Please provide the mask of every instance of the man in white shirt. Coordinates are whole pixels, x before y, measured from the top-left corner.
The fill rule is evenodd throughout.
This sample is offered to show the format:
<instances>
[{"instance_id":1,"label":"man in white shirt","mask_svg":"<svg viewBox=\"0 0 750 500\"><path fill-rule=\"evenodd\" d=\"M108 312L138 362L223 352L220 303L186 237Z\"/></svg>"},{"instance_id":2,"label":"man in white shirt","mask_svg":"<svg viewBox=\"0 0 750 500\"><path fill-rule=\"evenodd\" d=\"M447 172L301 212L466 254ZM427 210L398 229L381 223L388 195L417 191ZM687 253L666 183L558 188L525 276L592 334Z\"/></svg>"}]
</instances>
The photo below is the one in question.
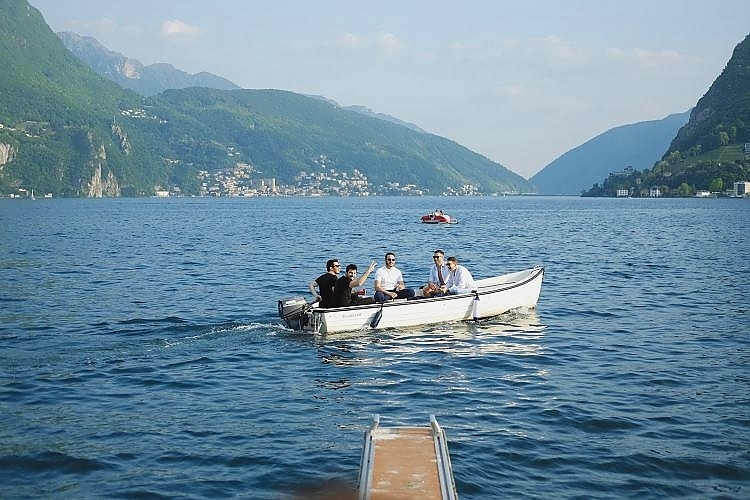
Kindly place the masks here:
<instances>
[{"instance_id":1,"label":"man in white shirt","mask_svg":"<svg viewBox=\"0 0 750 500\"><path fill-rule=\"evenodd\" d=\"M449 275L449 269L444 260L444 250L438 249L433 252L433 257L434 265L430 267L430 272L427 285L424 286L422 290L422 295L425 297L432 297L444 295L446 292L441 291L440 287L445 284L446 280Z\"/></svg>"},{"instance_id":2,"label":"man in white shirt","mask_svg":"<svg viewBox=\"0 0 750 500\"><path fill-rule=\"evenodd\" d=\"M415 293L413 289L406 287L404 281L401 271L395 267L396 255L392 252L385 253L385 265L377 269L374 279L374 287L375 291L374 298L375 302L385 302L392 299L401 298L409 298L414 297Z\"/></svg>"},{"instance_id":3,"label":"man in white shirt","mask_svg":"<svg viewBox=\"0 0 750 500\"><path fill-rule=\"evenodd\" d=\"M449 273L444 286L440 288L443 291L450 294L460 294L469 293L476 290L476 285L470 272L463 266L459 265L456 256L452 256L447 259L447 265L449 269Z\"/></svg>"}]
</instances>

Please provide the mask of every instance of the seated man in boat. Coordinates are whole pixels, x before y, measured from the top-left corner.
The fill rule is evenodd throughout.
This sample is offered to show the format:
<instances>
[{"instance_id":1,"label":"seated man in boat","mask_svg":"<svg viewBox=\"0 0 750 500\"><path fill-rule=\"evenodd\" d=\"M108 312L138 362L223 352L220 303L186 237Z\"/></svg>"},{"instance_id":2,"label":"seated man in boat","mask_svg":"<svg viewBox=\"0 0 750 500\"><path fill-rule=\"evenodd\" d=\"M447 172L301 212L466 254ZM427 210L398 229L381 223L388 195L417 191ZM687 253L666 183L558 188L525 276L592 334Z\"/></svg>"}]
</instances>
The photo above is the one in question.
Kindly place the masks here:
<instances>
[{"instance_id":1,"label":"seated man in boat","mask_svg":"<svg viewBox=\"0 0 750 500\"><path fill-rule=\"evenodd\" d=\"M319 306L325 308L334 307L334 287L340 271L340 264L338 259L329 259L326 264L327 272L317 278L309 283L309 289L314 298L314 301L320 301ZM317 286L319 293L315 291Z\"/></svg>"},{"instance_id":2,"label":"seated man in boat","mask_svg":"<svg viewBox=\"0 0 750 500\"><path fill-rule=\"evenodd\" d=\"M425 297L432 297L446 295L440 288L444 283L449 274L449 269L444 260L444 250L438 249L433 252L433 259L434 265L431 266L427 285L422 288L422 295Z\"/></svg>"},{"instance_id":3,"label":"seated man in boat","mask_svg":"<svg viewBox=\"0 0 750 500\"><path fill-rule=\"evenodd\" d=\"M354 264L347 265L345 274L339 278L336 282L334 290L334 303L335 307L341 307L353 305L371 304L375 302L372 297L361 297L353 291L354 288L362 286L368 278L371 272L375 269L376 263L372 262L362 277L357 278L357 266Z\"/></svg>"},{"instance_id":4,"label":"seated man in boat","mask_svg":"<svg viewBox=\"0 0 750 500\"><path fill-rule=\"evenodd\" d=\"M445 284L441 288L442 291L452 295L455 294L460 294L469 293L476 290L476 285L472 276L468 269L458 264L456 256L452 256L447 258L447 265L449 269L449 273Z\"/></svg>"},{"instance_id":5,"label":"seated man in boat","mask_svg":"<svg viewBox=\"0 0 750 500\"><path fill-rule=\"evenodd\" d=\"M395 266L396 256L392 251L385 254L385 265L379 268L376 272L374 280L374 285L375 291L374 298L376 302L385 302L388 300L399 298L412 298L415 294L414 289L406 287L401 271Z\"/></svg>"}]
</instances>

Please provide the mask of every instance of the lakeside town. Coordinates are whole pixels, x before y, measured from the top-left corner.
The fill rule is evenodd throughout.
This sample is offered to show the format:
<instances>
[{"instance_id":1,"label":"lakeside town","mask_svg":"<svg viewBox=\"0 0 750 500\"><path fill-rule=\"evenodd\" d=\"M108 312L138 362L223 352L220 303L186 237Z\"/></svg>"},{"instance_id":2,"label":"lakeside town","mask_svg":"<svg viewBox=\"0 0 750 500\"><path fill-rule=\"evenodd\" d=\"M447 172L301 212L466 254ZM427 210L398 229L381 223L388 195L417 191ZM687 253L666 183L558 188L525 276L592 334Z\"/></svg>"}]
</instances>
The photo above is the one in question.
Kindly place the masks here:
<instances>
[{"instance_id":1,"label":"lakeside town","mask_svg":"<svg viewBox=\"0 0 750 500\"><path fill-rule=\"evenodd\" d=\"M311 197L330 196L368 196L381 195L420 196L428 194L423 188L414 184L402 184L398 182L390 182L384 185L374 185L369 182L367 176L356 168L349 172L326 166L325 157L321 156L318 162L321 168L319 172L301 172L295 176L293 184L278 184L275 178L265 178L248 163L237 163L232 169L216 172L200 171L200 196L233 197L277 196L307 196ZM441 195L446 196L466 196L479 194L478 186L467 184L459 186L447 186ZM179 190L173 188L169 190L161 189L156 191L156 197L180 196Z\"/></svg>"},{"instance_id":2,"label":"lakeside town","mask_svg":"<svg viewBox=\"0 0 750 500\"><path fill-rule=\"evenodd\" d=\"M314 197L421 196L434 194L417 185L389 182L383 185L372 185L363 172L355 168L349 172L329 166L327 156L321 155L315 162L318 171L303 171L294 176L292 184L280 184L275 177L264 177L262 172L247 163L238 162L229 168L216 171L200 170L199 175L199 197ZM700 198L713 198L720 197L743 198L750 197L750 181L740 181L720 191L698 190L692 196ZM670 190L665 186L655 186L648 189L622 188L616 190L616 197L626 197L657 198L664 197ZM457 186L446 186L439 196L477 196L482 195L477 185L466 184ZM193 196L184 194L179 186L156 186L152 195L159 198ZM8 198L53 198L53 193L36 193L32 190L18 188L15 193L9 193ZM632 175L634 171L631 167L626 167L623 171L610 173L610 178ZM519 195L524 193L516 192L505 192L498 195Z\"/></svg>"}]
</instances>

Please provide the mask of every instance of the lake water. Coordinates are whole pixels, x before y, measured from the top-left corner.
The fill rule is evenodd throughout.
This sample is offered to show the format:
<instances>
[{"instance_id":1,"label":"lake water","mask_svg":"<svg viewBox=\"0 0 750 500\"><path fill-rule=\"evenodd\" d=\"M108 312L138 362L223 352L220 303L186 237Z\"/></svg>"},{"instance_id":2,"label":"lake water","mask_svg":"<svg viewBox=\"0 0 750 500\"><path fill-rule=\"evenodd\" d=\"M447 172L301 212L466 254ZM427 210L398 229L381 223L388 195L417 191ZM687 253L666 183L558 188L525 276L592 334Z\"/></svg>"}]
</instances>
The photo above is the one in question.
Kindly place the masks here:
<instances>
[{"instance_id":1,"label":"lake water","mask_svg":"<svg viewBox=\"0 0 750 500\"><path fill-rule=\"evenodd\" d=\"M364 433L376 413L384 425L427 425L433 413L446 431L460 499L529 498L750 498L750 244L750 199L597 199L541 197L481 198L355 198L0 200L0 498L285 498L333 487L355 487ZM479 278L544 264L546 271L538 307L486 321L313 337L284 329L277 317L277 299L298 295L309 297L306 284L323 272L328 257L365 267L392 249L409 285L424 283L435 247L455 255ZM418 224L419 215L439 207L460 220L456 226L434 226Z\"/></svg>"}]
</instances>

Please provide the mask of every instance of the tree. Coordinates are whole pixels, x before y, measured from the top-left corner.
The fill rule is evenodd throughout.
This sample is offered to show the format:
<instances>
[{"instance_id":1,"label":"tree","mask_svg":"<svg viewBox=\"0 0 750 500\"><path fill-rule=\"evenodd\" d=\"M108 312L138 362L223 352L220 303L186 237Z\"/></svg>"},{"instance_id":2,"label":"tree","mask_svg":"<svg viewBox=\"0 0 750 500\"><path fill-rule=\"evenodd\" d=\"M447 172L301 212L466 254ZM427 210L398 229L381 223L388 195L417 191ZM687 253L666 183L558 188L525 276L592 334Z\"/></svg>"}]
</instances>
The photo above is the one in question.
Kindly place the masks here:
<instances>
[{"instance_id":1,"label":"tree","mask_svg":"<svg viewBox=\"0 0 750 500\"><path fill-rule=\"evenodd\" d=\"M681 183L678 189L679 193L680 196L685 197L692 195L692 189L686 182L682 182L684 183Z\"/></svg>"},{"instance_id":2,"label":"tree","mask_svg":"<svg viewBox=\"0 0 750 500\"><path fill-rule=\"evenodd\" d=\"M714 178L711 182L709 186L709 191L714 192L718 192L722 191L723 187L723 182L722 178Z\"/></svg>"}]
</instances>

